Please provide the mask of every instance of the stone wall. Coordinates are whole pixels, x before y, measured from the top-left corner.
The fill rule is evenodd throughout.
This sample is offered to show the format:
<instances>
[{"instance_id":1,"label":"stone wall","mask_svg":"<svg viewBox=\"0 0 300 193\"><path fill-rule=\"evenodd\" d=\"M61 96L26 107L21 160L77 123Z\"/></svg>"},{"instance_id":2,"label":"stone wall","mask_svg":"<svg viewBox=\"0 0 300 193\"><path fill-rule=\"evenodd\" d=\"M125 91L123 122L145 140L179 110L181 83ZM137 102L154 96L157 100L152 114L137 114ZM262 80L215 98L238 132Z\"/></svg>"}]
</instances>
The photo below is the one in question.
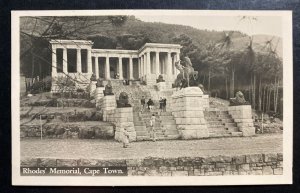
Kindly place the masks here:
<instances>
[{"instance_id":1,"label":"stone wall","mask_svg":"<svg viewBox=\"0 0 300 193\"><path fill-rule=\"evenodd\" d=\"M253 123L252 114L252 110L250 105L242 105L238 106L229 106L228 109L228 113L233 117L235 124L236 122L239 129L243 134L243 136L251 136L255 135L255 128Z\"/></svg>"},{"instance_id":2,"label":"stone wall","mask_svg":"<svg viewBox=\"0 0 300 193\"><path fill-rule=\"evenodd\" d=\"M21 167L75 167L86 166L91 167L95 166L99 167L103 166L122 166L127 167L129 177L130 176L210 176L233 175L283 175L283 156L281 152L277 154L257 154L233 156L196 157L163 158L153 157L149 157L142 159L110 159L106 160L100 159L69 159L35 158L23 158L21 161Z\"/></svg>"},{"instance_id":3,"label":"stone wall","mask_svg":"<svg viewBox=\"0 0 300 193\"><path fill-rule=\"evenodd\" d=\"M112 124L100 122L82 122L85 124L73 122L69 123L64 123L58 122L60 123L49 123L43 125L42 134L42 138L56 138L63 139L68 138L91 139L112 139L114 136L114 127ZM39 124L34 125L20 125L20 138L30 138L41 137L41 128Z\"/></svg>"},{"instance_id":4,"label":"stone wall","mask_svg":"<svg viewBox=\"0 0 300 193\"><path fill-rule=\"evenodd\" d=\"M205 101L207 97L203 98L203 93L199 87L190 87L177 91L172 96L171 110L175 120L181 139L192 139L205 138L209 137L206 120L205 121L203 111L207 104Z\"/></svg>"}]
</instances>

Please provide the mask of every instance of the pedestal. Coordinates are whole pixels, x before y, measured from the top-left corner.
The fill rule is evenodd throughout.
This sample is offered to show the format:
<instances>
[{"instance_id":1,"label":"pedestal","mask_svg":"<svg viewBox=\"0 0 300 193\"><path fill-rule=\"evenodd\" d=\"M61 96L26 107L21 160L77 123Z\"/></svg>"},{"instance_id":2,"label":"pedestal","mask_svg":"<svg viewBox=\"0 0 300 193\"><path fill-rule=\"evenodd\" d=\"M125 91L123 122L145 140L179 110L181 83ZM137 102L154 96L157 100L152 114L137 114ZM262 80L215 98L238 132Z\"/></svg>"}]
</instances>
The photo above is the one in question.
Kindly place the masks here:
<instances>
[{"instance_id":1,"label":"pedestal","mask_svg":"<svg viewBox=\"0 0 300 193\"><path fill-rule=\"evenodd\" d=\"M96 85L97 81L91 81L89 87L90 96L94 96L95 95Z\"/></svg>"},{"instance_id":2,"label":"pedestal","mask_svg":"<svg viewBox=\"0 0 300 193\"><path fill-rule=\"evenodd\" d=\"M159 91L160 91L166 90L166 82L160 82L156 84Z\"/></svg>"},{"instance_id":3,"label":"pedestal","mask_svg":"<svg viewBox=\"0 0 300 193\"><path fill-rule=\"evenodd\" d=\"M103 92L105 89L105 87L97 87L95 91L95 93L94 97L96 101L96 108L100 107L99 106L99 100L103 98L104 96Z\"/></svg>"},{"instance_id":4,"label":"pedestal","mask_svg":"<svg viewBox=\"0 0 300 193\"><path fill-rule=\"evenodd\" d=\"M136 141L136 132L134 127L133 118L133 108L131 107L127 107L123 108L116 108L115 111L114 117L116 129L115 134L115 140L119 141L123 141L122 140L124 136L123 130L126 129L126 130L129 135L129 141Z\"/></svg>"},{"instance_id":5,"label":"pedestal","mask_svg":"<svg viewBox=\"0 0 300 193\"><path fill-rule=\"evenodd\" d=\"M194 139L205 138L209 137L209 133L207 127L207 125L203 112L206 105L205 98L202 91L199 87L188 87L176 92L172 96L172 113L175 119L178 130L182 139Z\"/></svg>"},{"instance_id":6,"label":"pedestal","mask_svg":"<svg viewBox=\"0 0 300 193\"><path fill-rule=\"evenodd\" d=\"M233 117L235 124L236 122L239 129L243 134L243 136L251 136L255 135L255 128L253 122L252 116L252 112L251 105L242 105L238 106L229 106L228 109L228 113Z\"/></svg>"},{"instance_id":7,"label":"pedestal","mask_svg":"<svg viewBox=\"0 0 300 193\"><path fill-rule=\"evenodd\" d=\"M106 121L113 122L112 116L114 113L115 108L116 110L116 102L115 95L108 95L110 96L105 96L101 99L99 101L99 106L103 115L103 121Z\"/></svg>"}]
</instances>

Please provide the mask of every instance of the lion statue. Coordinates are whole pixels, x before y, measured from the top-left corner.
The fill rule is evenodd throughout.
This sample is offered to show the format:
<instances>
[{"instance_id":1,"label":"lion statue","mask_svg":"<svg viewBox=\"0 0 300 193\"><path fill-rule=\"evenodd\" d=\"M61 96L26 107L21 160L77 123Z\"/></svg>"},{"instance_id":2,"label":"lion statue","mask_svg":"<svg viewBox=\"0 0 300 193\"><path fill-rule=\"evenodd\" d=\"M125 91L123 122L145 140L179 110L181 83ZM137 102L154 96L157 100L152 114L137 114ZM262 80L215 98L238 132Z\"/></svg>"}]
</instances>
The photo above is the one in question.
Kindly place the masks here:
<instances>
[{"instance_id":1,"label":"lion statue","mask_svg":"<svg viewBox=\"0 0 300 193\"><path fill-rule=\"evenodd\" d=\"M239 92L236 92L235 98L231 98L229 99L230 101L230 106L246 105L250 104L245 100L244 95L241 91L237 91Z\"/></svg>"},{"instance_id":2,"label":"lion statue","mask_svg":"<svg viewBox=\"0 0 300 193\"><path fill-rule=\"evenodd\" d=\"M119 96L119 100L117 100L117 108L130 107L132 106L129 104L129 98L127 93L125 92L121 92Z\"/></svg>"}]
</instances>

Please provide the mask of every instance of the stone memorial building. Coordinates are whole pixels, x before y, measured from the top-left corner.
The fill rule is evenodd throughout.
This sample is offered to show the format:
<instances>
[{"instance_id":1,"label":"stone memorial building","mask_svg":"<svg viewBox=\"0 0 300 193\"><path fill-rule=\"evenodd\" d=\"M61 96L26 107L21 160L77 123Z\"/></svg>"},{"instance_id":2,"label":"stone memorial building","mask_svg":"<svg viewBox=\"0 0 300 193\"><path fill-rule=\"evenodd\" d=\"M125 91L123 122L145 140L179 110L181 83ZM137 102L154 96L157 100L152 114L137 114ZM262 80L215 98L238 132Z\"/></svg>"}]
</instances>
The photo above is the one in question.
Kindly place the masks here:
<instances>
[{"instance_id":1,"label":"stone memorial building","mask_svg":"<svg viewBox=\"0 0 300 193\"><path fill-rule=\"evenodd\" d=\"M85 40L51 40L50 43L52 47L52 77L54 81L52 91L54 93L55 81L58 77L63 77L67 75L77 80L82 84L89 84L91 75L95 74L96 78L102 78L105 80L116 79L125 80L138 80L143 81L148 85L154 85L159 75L163 75L166 85L171 86L179 72L175 67L175 61L179 60L181 46L177 44L146 43L145 45L138 50L105 49L92 49L93 43L94 42Z\"/></svg>"}]
</instances>

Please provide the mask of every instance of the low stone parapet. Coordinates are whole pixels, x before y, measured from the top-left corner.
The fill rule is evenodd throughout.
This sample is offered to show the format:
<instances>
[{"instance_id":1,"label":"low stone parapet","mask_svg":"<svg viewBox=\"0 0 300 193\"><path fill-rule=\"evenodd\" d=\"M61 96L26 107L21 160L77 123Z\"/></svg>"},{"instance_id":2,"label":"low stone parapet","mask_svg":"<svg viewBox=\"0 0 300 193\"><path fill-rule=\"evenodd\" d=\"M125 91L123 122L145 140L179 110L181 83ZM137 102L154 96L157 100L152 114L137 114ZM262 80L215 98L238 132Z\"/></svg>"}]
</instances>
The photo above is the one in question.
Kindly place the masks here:
<instances>
[{"instance_id":1,"label":"low stone parapet","mask_svg":"<svg viewBox=\"0 0 300 193\"><path fill-rule=\"evenodd\" d=\"M233 117L235 124L236 122L239 129L243 134L243 136L251 136L255 135L255 128L253 123L252 114L252 110L250 105L242 105L238 106L229 106L228 109L228 113Z\"/></svg>"}]
</instances>

